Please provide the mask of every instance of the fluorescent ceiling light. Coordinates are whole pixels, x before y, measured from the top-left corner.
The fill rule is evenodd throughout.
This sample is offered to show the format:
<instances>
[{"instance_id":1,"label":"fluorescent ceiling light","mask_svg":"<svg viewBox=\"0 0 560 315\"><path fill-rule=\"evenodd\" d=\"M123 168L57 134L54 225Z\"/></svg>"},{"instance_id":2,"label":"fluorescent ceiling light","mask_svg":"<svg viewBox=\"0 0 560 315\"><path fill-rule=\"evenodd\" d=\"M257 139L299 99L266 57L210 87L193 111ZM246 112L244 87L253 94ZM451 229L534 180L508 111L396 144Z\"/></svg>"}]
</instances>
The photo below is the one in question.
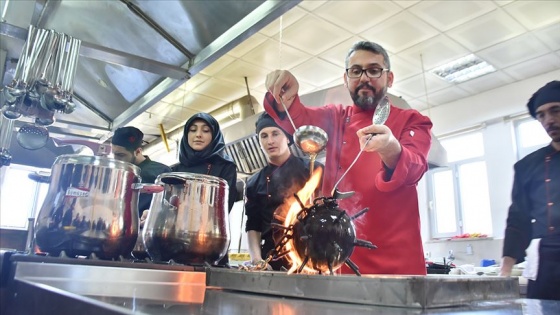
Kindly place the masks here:
<instances>
[{"instance_id":1,"label":"fluorescent ceiling light","mask_svg":"<svg viewBox=\"0 0 560 315\"><path fill-rule=\"evenodd\" d=\"M461 83L492 72L497 71L494 67L473 54L463 57L441 66L433 69L430 72L449 82L456 83Z\"/></svg>"}]
</instances>

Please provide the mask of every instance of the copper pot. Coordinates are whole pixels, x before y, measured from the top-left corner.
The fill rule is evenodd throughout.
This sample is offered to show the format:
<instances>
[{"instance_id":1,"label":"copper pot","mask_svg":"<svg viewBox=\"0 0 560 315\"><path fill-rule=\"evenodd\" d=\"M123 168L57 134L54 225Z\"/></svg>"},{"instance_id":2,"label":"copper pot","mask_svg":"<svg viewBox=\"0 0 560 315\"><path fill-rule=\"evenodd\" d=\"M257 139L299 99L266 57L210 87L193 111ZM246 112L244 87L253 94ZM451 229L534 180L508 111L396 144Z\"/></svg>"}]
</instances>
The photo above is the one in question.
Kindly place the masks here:
<instances>
[{"instance_id":1,"label":"copper pot","mask_svg":"<svg viewBox=\"0 0 560 315\"><path fill-rule=\"evenodd\" d=\"M140 169L133 164L104 157L76 155L62 155L57 158L52 166L49 189L38 216L35 228L35 239L40 251L58 256L63 250L68 256L89 256L93 254L102 259L116 259L120 256L129 257L138 235L138 192L148 192L161 191L157 185L140 184Z\"/></svg>"},{"instance_id":2,"label":"copper pot","mask_svg":"<svg viewBox=\"0 0 560 315\"><path fill-rule=\"evenodd\" d=\"M152 201L149 214L142 232L145 247L152 260L156 261L165 262L172 260L177 263L192 264L215 263L225 256L230 242L230 234L228 214L228 194L229 188L226 181L218 177L189 173L174 172L161 174L155 182L163 186L163 192L156 194Z\"/></svg>"}]
</instances>

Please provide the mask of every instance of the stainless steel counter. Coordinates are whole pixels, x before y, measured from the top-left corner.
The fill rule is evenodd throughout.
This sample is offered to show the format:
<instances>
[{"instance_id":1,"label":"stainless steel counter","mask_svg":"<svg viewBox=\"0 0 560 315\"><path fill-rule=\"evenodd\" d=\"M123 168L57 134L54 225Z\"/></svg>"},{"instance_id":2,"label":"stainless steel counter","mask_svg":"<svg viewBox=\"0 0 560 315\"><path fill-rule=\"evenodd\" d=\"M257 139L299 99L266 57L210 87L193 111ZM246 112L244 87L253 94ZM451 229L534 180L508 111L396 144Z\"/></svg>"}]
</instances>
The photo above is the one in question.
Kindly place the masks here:
<instances>
[{"instance_id":1,"label":"stainless steel counter","mask_svg":"<svg viewBox=\"0 0 560 315\"><path fill-rule=\"evenodd\" d=\"M401 306L393 307L374 305L366 301L343 304L336 296L322 300L313 299L303 295L297 297L292 293L282 295L258 290L277 282L282 285L299 278L295 275L275 275L274 279L266 274L249 274L243 279L252 279L253 283L232 281L231 275L242 275L240 271L209 268L205 271L164 270L121 267L42 263L19 261L12 262L11 279L4 289L8 292L8 306L2 314L32 315L53 314L61 315L70 314L90 315L109 314L244 314L357 314L475 314L486 315L509 314L560 314L560 302L507 298L466 302L459 306L422 309L407 307L404 299ZM318 295L328 291L324 283L332 283L330 290L335 290L337 284L354 283L356 288L363 287L367 280L354 277L342 277L338 280L324 277L324 281L311 281L318 284L314 289ZM380 288L386 291L395 291L395 286L389 283ZM349 286L337 287L342 297ZM207 284L222 282L227 289ZM252 292L238 285L252 286ZM292 291L296 292L302 288L292 287ZM363 296L373 292L365 290ZM460 295L466 292L455 291ZM377 297L370 296L374 301ZM449 288L443 285L442 289Z\"/></svg>"},{"instance_id":2,"label":"stainless steel counter","mask_svg":"<svg viewBox=\"0 0 560 315\"><path fill-rule=\"evenodd\" d=\"M110 315L117 314L151 314L155 315L164 314L200 315L213 314L243 315L252 314L291 315L295 314L316 315L328 315L351 314L355 315L368 314L408 315L425 314L462 314L485 315L515 315L558 314L560 310L560 302L523 299L515 299L487 302L478 302L458 307L439 308L422 310L418 309L376 306L320 301L272 296L228 291L219 289L205 289L204 294L204 301L200 303L184 303L127 297L96 296L90 297L75 294L49 286L24 281L20 283L17 299L21 302L16 305L17 311L8 314L28 315L67 314L93 315L106 314Z\"/></svg>"},{"instance_id":3,"label":"stainless steel counter","mask_svg":"<svg viewBox=\"0 0 560 315\"><path fill-rule=\"evenodd\" d=\"M431 275L425 276L371 275L364 275L360 277L349 275L330 276L326 275L310 275L298 274L288 275L284 272L250 272L220 269L210 269L207 273L207 285L231 290L324 301L335 301L347 303L397 307L417 308L426 309L465 305L471 302L501 300L506 299L519 298L519 285L516 278L500 277Z\"/></svg>"}]
</instances>

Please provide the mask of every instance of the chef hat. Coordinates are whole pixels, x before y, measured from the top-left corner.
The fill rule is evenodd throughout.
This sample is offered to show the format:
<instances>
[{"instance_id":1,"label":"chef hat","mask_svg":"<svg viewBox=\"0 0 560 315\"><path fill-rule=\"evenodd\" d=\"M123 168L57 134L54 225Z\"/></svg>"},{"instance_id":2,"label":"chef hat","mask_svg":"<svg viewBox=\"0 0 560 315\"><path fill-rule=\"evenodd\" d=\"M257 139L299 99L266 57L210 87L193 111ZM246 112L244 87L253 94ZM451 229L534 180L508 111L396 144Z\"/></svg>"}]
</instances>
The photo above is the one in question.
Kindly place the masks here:
<instances>
[{"instance_id":1,"label":"chef hat","mask_svg":"<svg viewBox=\"0 0 560 315\"><path fill-rule=\"evenodd\" d=\"M264 112L257 120L255 126L256 126L256 130L257 136L263 128L270 127L274 127L278 128L284 132L289 141L288 145L291 145L293 142L293 137L277 124L274 120L268 113Z\"/></svg>"},{"instance_id":2,"label":"chef hat","mask_svg":"<svg viewBox=\"0 0 560 315\"><path fill-rule=\"evenodd\" d=\"M115 145L121 146L125 148L130 151L133 151L140 147L141 147L143 138L143 133L138 129L134 127L121 127L116 130L113 136L111 143Z\"/></svg>"},{"instance_id":3,"label":"chef hat","mask_svg":"<svg viewBox=\"0 0 560 315\"><path fill-rule=\"evenodd\" d=\"M536 118L536 112L537 108L545 104L553 102L560 102L560 81L551 81L542 87L536 92L532 96L529 100L527 106L532 117Z\"/></svg>"}]
</instances>

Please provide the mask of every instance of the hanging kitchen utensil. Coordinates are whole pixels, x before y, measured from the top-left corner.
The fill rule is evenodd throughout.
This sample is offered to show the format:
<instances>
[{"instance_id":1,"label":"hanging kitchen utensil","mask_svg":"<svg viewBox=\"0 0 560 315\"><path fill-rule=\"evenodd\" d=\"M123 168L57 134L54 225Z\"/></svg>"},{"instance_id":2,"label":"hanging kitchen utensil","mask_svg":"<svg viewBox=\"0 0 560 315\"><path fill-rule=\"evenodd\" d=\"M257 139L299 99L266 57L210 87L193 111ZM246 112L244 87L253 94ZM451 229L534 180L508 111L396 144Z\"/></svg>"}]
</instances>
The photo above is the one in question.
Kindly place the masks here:
<instances>
[{"instance_id":1,"label":"hanging kitchen utensil","mask_svg":"<svg viewBox=\"0 0 560 315\"><path fill-rule=\"evenodd\" d=\"M378 125L384 125L389 116L390 112L390 104L386 96L378 105L375 109L374 114L372 120L373 124ZM345 192L339 192L337 189L338 185L346 175L356 162L361 155L365 148L369 142L377 134L371 134L365 143L363 147L362 147L353 161L347 169L339 179L334 186L331 194L334 198L339 199L349 197L349 193Z\"/></svg>"},{"instance_id":2,"label":"hanging kitchen utensil","mask_svg":"<svg viewBox=\"0 0 560 315\"><path fill-rule=\"evenodd\" d=\"M45 146L49 138L49 133L46 127L40 126L33 124L26 124L21 127L16 135L17 142L24 148L30 150L36 150L41 148Z\"/></svg>"},{"instance_id":3,"label":"hanging kitchen utensil","mask_svg":"<svg viewBox=\"0 0 560 315\"><path fill-rule=\"evenodd\" d=\"M7 118L0 114L0 167L10 165L12 156L9 150L12 137L13 130L14 120Z\"/></svg>"}]
</instances>

